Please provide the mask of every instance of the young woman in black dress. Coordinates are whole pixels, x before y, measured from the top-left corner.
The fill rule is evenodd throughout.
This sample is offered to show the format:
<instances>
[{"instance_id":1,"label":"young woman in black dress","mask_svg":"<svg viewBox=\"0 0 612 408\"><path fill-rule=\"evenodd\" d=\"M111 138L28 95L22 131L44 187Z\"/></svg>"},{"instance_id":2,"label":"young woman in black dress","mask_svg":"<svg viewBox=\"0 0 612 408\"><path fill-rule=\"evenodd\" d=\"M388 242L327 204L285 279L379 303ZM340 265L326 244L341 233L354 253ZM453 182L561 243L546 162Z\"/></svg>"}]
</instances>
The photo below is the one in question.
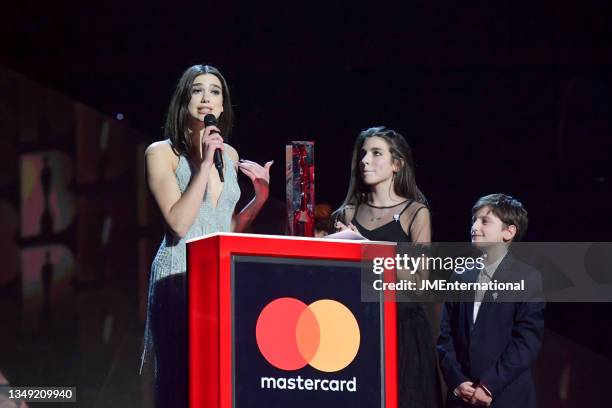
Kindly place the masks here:
<instances>
[{"instance_id":1,"label":"young woman in black dress","mask_svg":"<svg viewBox=\"0 0 612 408\"><path fill-rule=\"evenodd\" d=\"M342 205L333 215L335 230L349 229L369 240L422 243L431 243L431 218L426 199L417 187L411 149L403 136L393 130L382 127L374 127L361 132L354 145L351 169L351 177L347 195ZM398 326L398 373L399 407L434 408L443 407L435 352L429 324L421 304L413 302L397 302Z\"/></svg>"}]
</instances>

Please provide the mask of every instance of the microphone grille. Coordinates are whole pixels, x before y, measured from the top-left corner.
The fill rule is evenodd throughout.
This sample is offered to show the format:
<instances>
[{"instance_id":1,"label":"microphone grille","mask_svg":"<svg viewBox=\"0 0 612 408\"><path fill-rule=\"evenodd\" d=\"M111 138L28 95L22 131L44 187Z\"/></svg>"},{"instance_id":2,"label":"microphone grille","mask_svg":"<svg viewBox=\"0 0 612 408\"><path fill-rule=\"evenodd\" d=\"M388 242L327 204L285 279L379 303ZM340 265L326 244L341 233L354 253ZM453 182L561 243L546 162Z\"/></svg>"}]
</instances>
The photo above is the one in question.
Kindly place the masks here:
<instances>
[{"instance_id":1,"label":"microphone grille","mask_svg":"<svg viewBox=\"0 0 612 408\"><path fill-rule=\"evenodd\" d=\"M204 122L205 126L217 125L217 118L212 114L208 114L204 116Z\"/></svg>"}]
</instances>

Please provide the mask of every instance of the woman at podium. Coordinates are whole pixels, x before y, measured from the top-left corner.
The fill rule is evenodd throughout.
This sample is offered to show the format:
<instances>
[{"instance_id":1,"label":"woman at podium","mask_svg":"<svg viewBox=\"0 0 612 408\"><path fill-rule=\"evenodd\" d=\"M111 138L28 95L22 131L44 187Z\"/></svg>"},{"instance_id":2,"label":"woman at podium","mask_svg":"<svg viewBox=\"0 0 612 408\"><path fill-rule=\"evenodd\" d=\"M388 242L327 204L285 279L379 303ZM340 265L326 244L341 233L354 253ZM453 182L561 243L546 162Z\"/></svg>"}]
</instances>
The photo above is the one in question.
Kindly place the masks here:
<instances>
[{"instance_id":1,"label":"woman at podium","mask_svg":"<svg viewBox=\"0 0 612 408\"><path fill-rule=\"evenodd\" d=\"M151 350L155 351L156 406L187 406L188 390L188 355L186 283L186 240L215 232L244 231L253 220L268 198L270 161L263 166L248 160L240 160L237 151L227 143L232 128L233 114L228 85L220 71L210 65L195 65L187 69L180 78L171 98L164 129L165 140L152 143L145 151L145 168L147 185L162 215L166 230L151 267L148 297L148 307L143 363ZM237 178L238 170L248 176L254 185L255 197L238 214L233 213L240 194Z\"/></svg>"},{"instance_id":2,"label":"woman at podium","mask_svg":"<svg viewBox=\"0 0 612 408\"><path fill-rule=\"evenodd\" d=\"M425 243L431 242L431 218L425 197L418 189L415 179L414 164L411 149L403 136L393 130L382 127L373 127L360 133L354 145L351 167L351 177L347 194L342 206L333 215L336 230L350 230L370 240L383 241ZM399 406L415 408L443 407L435 352L430 327L422 305L414 302L398 302L398 374Z\"/></svg>"}]
</instances>

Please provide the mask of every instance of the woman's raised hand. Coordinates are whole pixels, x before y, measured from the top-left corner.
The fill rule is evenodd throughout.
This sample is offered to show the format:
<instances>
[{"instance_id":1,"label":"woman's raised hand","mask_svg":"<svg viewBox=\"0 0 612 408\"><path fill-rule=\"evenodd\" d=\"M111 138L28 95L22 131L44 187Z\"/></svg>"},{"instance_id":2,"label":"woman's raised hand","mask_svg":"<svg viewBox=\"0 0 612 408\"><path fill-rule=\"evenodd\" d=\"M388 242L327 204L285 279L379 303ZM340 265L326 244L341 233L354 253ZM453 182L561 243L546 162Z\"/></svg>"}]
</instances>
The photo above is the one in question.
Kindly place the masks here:
<instances>
[{"instance_id":1,"label":"woman's raised hand","mask_svg":"<svg viewBox=\"0 0 612 408\"><path fill-rule=\"evenodd\" d=\"M254 186L255 194L258 199L267 199L269 192L269 180L270 182L269 170L274 161L269 161L262 166L255 162L248 160L241 159L238 164L239 169L250 178Z\"/></svg>"}]
</instances>

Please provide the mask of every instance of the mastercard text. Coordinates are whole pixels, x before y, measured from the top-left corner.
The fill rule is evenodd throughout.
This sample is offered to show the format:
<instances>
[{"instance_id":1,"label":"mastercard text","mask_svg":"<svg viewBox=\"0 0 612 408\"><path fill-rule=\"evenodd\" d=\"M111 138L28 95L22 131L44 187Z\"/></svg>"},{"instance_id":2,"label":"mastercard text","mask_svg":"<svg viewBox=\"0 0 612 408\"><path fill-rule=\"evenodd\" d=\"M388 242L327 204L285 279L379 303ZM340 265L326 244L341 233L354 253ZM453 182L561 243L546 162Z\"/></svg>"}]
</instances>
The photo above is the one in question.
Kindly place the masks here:
<instances>
[{"instance_id":1,"label":"mastercard text","mask_svg":"<svg viewBox=\"0 0 612 408\"><path fill-rule=\"evenodd\" d=\"M357 381L356 376L349 380L343 379L342 380L336 379L304 378L301 376L287 378L283 377L261 377L261 389L268 389L292 390L311 391L338 392L357 392Z\"/></svg>"}]
</instances>

